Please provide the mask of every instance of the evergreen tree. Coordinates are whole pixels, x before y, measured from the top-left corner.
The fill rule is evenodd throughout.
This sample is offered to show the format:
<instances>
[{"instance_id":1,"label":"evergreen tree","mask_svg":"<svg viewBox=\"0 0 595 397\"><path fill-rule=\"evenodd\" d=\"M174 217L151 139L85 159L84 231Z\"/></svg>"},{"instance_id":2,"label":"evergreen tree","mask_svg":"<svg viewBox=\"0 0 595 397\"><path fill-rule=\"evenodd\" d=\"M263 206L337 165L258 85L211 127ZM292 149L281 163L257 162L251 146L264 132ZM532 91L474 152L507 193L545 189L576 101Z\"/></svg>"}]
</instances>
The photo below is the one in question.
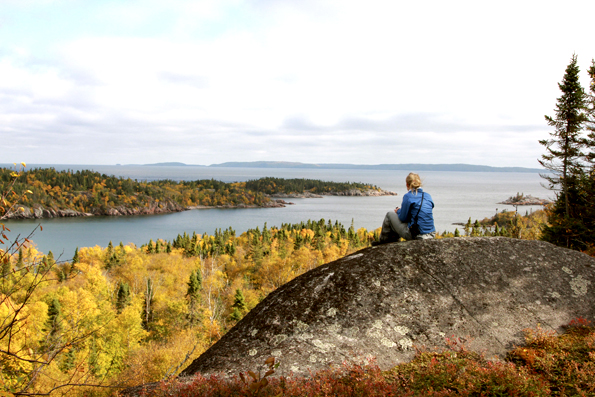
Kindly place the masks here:
<instances>
[{"instance_id":1,"label":"evergreen tree","mask_svg":"<svg viewBox=\"0 0 595 397\"><path fill-rule=\"evenodd\" d=\"M238 322L243 316L246 310L245 298L244 298L243 294L240 289L237 289L234 298L234 302L232 306L233 310L230 316L230 320Z\"/></svg>"},{"instance_id":2,"label":"evergreen tree","mask_svg":"<svg viewBox=\"0 0 595 397\"><path fill-rule=\"evenodd\" d=\"M47 260L47 262L50 268L52 266L56 263L55 260L54 255L52 251L50 251L52 250L48 251Z\"/></svg>"},{"instance_id":3,"label":"evergreen tree","mask_svg":"<svg viewBox=\"0 0 595 397\"><path fill-rule=\"evenodd\" d=\"M74 368L76 359L76 353L74 347L71 347L68 351L61 359L61 361L59 365L59 369L65 373L66 373Z\"/></svg>"},{"instance_id":4,"label":"evergreen tree","mask_svg":"<svg viewBox=\"0 0 595 397\"><path fill-rule=\"evenodd\" d=\"M580 185L584 177L584 170L581 160L584 156L583 150L587 142L582 135L582 131L587 119L587 97L579 81L579 71L576 55L573 55L571 62L566 69L562 82L558 84L562 94L557 101L555 113L555 117L546 116L547 123L555 130L549 134L552 138L538 141L546 148L546 152L539 161L541 165L553 173L541 175L549 182L549 188L557 191L556 200L549 212L548 225L543 228L542 239L561 246L581 249L580 238L586 227L577 212L580 212L579 197L582 190ZM512 225L511 233L516 236L516 225Z\"/></svg>"},{"instance_id":5,"label":"evergreen tree","mask_svg":"<svg viewBox=\"0 0 595 397\"><path fill-rule=\"evenodd\" d=\"M154 244L152 239L151 238L147 246L147 253L150 254L154 253L154 248L153 244Z\"/></svg>"},{"instance_id":6,"label":"evergreen tree","mask_svg":"<svg viewBox=\"0 0 595 397\"><path fill-rule=\"evenodd\" d=\"M112 256L114 252L112 241L110 241L108 245L106 250L104 263L106 264L106 268Z\"/></svg>"},{"instance_id":7,"label":"evergreen tree","mask_svg":"<svg viewBox=\"0 0 595 397\"><path fill-rule=\"evenodd\" d=\"M124 308L130 304L131 297L130 296L130 288L128 284L124 282L120 282L118 287L117 294L116 309L119 314Z\"/></svg>"},{"instance_id":8,"label":"evergreen tree","mask_svg":"<svg viewBox=\"0 0 595 397\"><path fill-rule=\"evenodd\" d=\"M111 256L106 260L105 268L108 270L115 266L119 265L120 261L118 255L115 253L117 252L112 252Z\"/></svg>"},{"instance_id":9,"label":"evergreen tree","mask_svg":"<svg viewBox=\"0 0 595 397\"><path fill-rule=\"evenodd\" d=\"M586 97L583 89L579 81L579 71L576 54L572 59L566 70L562 83L557 84L563 95L557 99L555 118L545 116L548 123L555 130L549 134L553 138L538 141L546 148L546 154L542 155L539 161L543 167L553 172L555 176L543 175L553 189L559 188L563 193L566 216L570 216L570 204L568 196L568 178L578 167L578 160L582 154L581 150L584 146L584 142L581 136L581 132L586 119L585 109L586 103Z\"/></svg>"},{"instance_id":10,"label":"evergreen tree","mask_svg":"<svg viewBox=\"0 0 595 397\"><path fill-rule=\"evenodd\" d=\"M155 291L154 290L154 286L151 278L146 278L146 290L144 298L144 302L142 322L143 328L146 330L150 330L150 327L153 320L153 303Z\"/></svg>"},{"instance_id":11,"label":"evergreen tree","mask_svg":"<svg viewBox=\"0 0 595 397\"><path fill-rule=\"evenodd\" d=\"M200 293L202 289L202 276L201 271L202 270L198 269L191 272L188 284L187 282L188 287L186 296L188 300L188 306L189 310L188 314L188 318L191 323L197 322L199 318L200 298Z\"/></svg>"},{"instance_id":12,"label":"evergreen tree","mask_svg":"<svg viewBox=\"0 0 595 397\"><path fill-rule=\"evenodd\" d=\"M17 261L16 266L17 269L21 269L23 267L24 263L24 256L22 248L19 248Z\"/></svg>"},{"instance_id":13,"label":"evergreen tree","mask_svg":"<svg viewBox=\"0 0 595 397\"><path fill-rule=\"evenodd\" d=\"M469 218L467 223L465 224L464 228L465 236L469 236L471 235L472 223L471 218Z\"/></svg>"},{"instance_id":14,"label":"evergreen tree","mask_svg":"<svg viewBox=\"0 0 595 397\"><path fill-rule=\"evenodd\" d=\"M61 306L59 301L55 297L49 302L47 315L48 315L47 319L43 328L43 330L46 334L45 338L41 343L44 348L53 350L58 339L58 333L60 330L60 324Z\"/></svg>"}]
</instances>

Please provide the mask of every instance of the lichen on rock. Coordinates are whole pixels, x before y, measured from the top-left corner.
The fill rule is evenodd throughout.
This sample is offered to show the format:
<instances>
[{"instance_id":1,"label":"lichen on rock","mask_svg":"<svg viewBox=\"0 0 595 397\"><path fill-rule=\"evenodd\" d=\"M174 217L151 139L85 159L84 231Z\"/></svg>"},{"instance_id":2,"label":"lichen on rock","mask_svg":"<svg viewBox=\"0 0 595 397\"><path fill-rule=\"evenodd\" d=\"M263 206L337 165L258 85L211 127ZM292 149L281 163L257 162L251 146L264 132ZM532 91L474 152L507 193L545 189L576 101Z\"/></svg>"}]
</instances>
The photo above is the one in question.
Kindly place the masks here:
<instances>
[{"instance_id":1,"label":"lichen on rock","mask_svg":"<svg viewBox=\"0 0 595 397\"><path fill-rule=\"evenodd\" d=\"M380 367L385 369L413 358L415 346L444 347L446 336L466 340L469 348L484 352L490 357L503 356L513 345L523 343L523 330L540 324L542 328L556 330L576 317L594 320L595 313L595 259L581 253L557 247L544 242L499 238L452 238L389 244L364 250L307 272L274 291L249 313L219 341L186 368L180 376L218 373L228 376L256 367L268 356L279 357L281 363L276 373L302 375L345 362L362 363L372 356Z\"/></svg>"}]
</instances>

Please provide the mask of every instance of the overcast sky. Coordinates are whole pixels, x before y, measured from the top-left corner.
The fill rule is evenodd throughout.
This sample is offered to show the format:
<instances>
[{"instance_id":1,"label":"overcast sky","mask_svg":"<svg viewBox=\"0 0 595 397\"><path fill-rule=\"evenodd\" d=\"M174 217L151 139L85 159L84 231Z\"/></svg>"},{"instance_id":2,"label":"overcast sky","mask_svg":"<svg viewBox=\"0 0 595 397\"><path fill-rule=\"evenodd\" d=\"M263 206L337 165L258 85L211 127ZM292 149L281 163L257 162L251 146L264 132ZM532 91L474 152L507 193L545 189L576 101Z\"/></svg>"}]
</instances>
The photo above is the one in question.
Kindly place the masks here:
<instances>
[{"instance_id":1,"label":"overcast sky","mask_svg":"<svg viewBox=\"0 0 595 397\"><path fill-rule=\"evenodd\" d=\"M312 163L465 163L498 166L538 167L537 159L544 151L537 141L549 136L544 114L553 115L560 82L574 52L578 55L584 86L588 86L586 70L595 54L592 19L595 14L595 1L522 1L261 0L0 0L0 132L2 152L0 163L17 162L61 164L139 164L174 161L206 165L229 161L292 161Z\"/></svg>"}]
</instances>

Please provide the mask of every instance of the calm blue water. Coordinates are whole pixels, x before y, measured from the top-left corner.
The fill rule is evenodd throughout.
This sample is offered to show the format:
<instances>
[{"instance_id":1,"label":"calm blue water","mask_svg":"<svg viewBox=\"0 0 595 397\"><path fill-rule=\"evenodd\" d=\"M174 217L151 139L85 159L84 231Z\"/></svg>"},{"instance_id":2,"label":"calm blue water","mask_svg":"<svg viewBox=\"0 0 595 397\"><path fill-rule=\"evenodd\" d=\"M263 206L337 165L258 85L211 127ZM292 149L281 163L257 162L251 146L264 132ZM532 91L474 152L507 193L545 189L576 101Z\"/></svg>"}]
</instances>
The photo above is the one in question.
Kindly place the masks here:
<instances>
[{"instance_id":1,"label":"calm blue water","mask_svg":"<svg viewBox=\"0 0 595 397\"><path fill-rule=\"evenodd\" d=\"M41 224L44 229L35 234L33 239L39 250L46 253L51 249L56 257L62 254L63 261L71 258L75 248L98 245L104 247L111 241L115 244L132 243L139 245L158 238L171 240L183 232L212 233L219 228L224 229L231 226L238 234L256 226L262 227L266 221L269 226L279 226L283 223L295 223L312 219L338 220L347 227L353 222L356 228L364 227L371 231L379 226L386 212L400 205L405 189L405 178L409 171L353 170L229 168L182 166L52 166L57 169L92 169L102 173L142 180L170 179L177 180L215 179L227 182L243 181L268 176L288 178L307 178L341 182L346 181L370 183L398 193L397 197L325 197L321 199L300 199L290 200L296 204L283 208L229 209L212 209L187 211L179 213L153 216L72 218L13 221L4 222L11 230L11 237L28 234L36 225ZM520 192L542 198L551 198L552 193L541 186L542 178L533 173L426 172L421 174L424 184L424 189L432 195L436 205L434 212L436 228L440 231L453 231L457 227L452 223L465 222L470 217L474 220L491 216L505 208L513 211L514 207L496 203ZM541 207L523 207L518 211L533 211Z\"/></svg>"}]
</instances>

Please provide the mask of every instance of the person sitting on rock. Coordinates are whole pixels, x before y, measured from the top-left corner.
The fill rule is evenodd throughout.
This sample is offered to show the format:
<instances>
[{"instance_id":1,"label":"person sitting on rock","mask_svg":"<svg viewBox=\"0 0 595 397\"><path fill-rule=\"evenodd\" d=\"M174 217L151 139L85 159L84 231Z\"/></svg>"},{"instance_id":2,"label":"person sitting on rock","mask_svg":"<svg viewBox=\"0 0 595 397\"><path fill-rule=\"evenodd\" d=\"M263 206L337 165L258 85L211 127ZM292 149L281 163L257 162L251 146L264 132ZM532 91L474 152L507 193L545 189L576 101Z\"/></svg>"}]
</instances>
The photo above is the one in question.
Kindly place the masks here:
<instances>
[{"instance_id":1,"label":"person sitting on rock","mask_svg":"<svg viewBox=\"0 0 595 397\"><path fill-rule=\"evenodd\" d=\"M434 224L433 213L434 203L432 197L421 189L422 184L419 175L415 173L410 173L406 178L406 185L408 192L404 195L401 207L387 213L384 219L380 236L378 241L371 242L373 246L399 241L401 237L406 240L419 239L428 239L435 238L436 233ZM416 223L419 229L419 234L416 235L415 226Z\"/></svg>"}]
</instances>

